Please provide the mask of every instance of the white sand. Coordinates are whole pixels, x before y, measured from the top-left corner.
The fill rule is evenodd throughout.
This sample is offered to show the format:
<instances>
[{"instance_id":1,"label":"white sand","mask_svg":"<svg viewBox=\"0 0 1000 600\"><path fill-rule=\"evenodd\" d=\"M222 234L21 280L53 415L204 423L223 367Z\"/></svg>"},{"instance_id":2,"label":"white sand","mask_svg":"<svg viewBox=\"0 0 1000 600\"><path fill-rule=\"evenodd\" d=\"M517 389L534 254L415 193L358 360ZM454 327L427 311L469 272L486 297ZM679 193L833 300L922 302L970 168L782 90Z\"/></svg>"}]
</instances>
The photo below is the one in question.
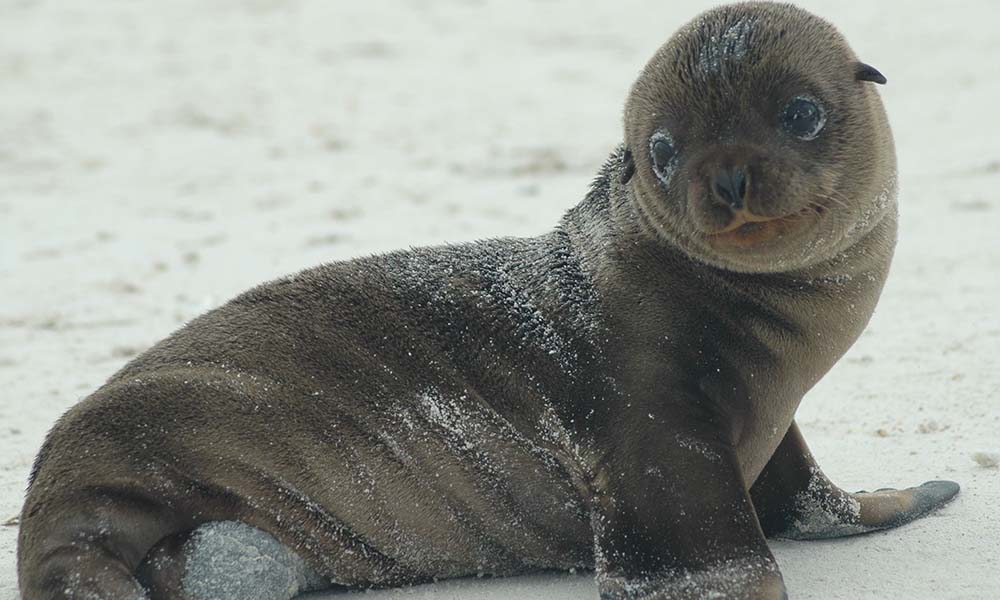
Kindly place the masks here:
<instances>
[{"instance_id":1,"label":"white sand","mask_svg":"<svg viewBox=\"0 0 1000 600\"><path fill-rule=\"evenodd\" d=\"M52 421L134 355L192 317L257 282L313 264L401 246L543 231L582 196L595 169L619 139L621 105L633 76L661 42L708 3L689 1L479 1L169 0L0 0L0 523L17 514L32 459ZM936 478L957 479L965 490L945 511L898 530L828 543L773 543L793 599L994 598L1000 594L1000 470L994 467L1000 448L1000 235L1000 147L996 103L1000 95L1000 5L992 0L947 3L827 2L803 2L841 27L859 54L889 76L884 96L897 138L902 184L902 232L893 272L872 325L850 353L806 399L798 419L827 473L848 489L909 485ZM366 597L565 600L597 597L587 576L550 576L501 581L448 583ZM0 526L0 600L15 598L15 527Z\"/></svg>"}]
</instances>

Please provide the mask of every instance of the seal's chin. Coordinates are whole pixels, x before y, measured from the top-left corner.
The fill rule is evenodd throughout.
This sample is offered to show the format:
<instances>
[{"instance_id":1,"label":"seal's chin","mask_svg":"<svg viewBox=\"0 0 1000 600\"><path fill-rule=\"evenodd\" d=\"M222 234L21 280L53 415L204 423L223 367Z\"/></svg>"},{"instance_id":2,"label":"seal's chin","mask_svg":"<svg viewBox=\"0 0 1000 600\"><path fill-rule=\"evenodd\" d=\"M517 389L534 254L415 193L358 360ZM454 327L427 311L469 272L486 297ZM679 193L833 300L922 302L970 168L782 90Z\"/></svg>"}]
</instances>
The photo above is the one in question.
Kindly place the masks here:
<instances>
[{"instance_id":1,"label":"seal's chin","mask_svg":"<svg viewBox=\"0 0 1000 600\"><path fill-rule=\"evenodd\" d=\"M737 211L728 225L720 230L705 233L704 236L710 245L720 250L728 248L744 250L777 243L782 239L797 233L814 221L819 214L810 207L798 212L779 217L769 217L757 215L746 210Z\"/></svg>"}]
</instances>

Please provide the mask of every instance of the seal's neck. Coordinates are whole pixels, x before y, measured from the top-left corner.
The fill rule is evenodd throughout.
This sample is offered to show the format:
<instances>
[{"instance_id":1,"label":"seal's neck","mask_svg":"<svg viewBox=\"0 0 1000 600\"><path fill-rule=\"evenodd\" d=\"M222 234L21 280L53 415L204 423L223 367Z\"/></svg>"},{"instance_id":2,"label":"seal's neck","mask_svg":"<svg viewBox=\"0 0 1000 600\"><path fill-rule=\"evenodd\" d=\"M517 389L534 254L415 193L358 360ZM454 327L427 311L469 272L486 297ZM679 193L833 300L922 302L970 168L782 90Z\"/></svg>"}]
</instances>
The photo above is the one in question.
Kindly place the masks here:
<instances>
[{"instance_id":1,"label":"seal's neck","mask_svg":"<svg viewBox=\"0 0 1000 600\"><path fill-rule=\"evenodd\" d=\"M671 332L659 330L677 321L686 322L691 330L713 329L721 339L745 339L769 348L780 364L807 361L810 366L797 374L795 388L802 393L816 382L858 338L871 317L887 275L895 238L895 213L891 213L856 243L831 258L796 272L746 273L725 270L693 259L681 249L652 234L640 222L626 186L621 185L614 158L601 171L587 197L564 216L559 229L564 232L599 301L603 321L614 330L624 330L622 323L643 322L645 330L631 335L661 337Z\"/></svg>"}]
</instances>

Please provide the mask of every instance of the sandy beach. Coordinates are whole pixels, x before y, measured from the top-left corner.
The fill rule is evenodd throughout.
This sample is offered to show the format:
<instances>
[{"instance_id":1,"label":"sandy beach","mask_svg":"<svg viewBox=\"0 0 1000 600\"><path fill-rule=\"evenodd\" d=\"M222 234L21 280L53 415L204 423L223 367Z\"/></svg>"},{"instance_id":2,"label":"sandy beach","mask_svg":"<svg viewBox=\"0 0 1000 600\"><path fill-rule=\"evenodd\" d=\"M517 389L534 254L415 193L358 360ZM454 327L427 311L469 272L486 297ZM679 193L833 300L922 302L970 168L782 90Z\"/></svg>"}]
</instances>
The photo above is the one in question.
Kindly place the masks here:
<instances>
[{"instance_id":1,"label":"sandy beach","mask_svg":"<svg viewBox=\"0 0 1000 600\"><path fill-rule=\"evenodd\" d=\"M401 247L545 232L583 196L599 165L621 140L621 108L629 86L649 56L677 27L715 3L694 1L406 0L349 3L311 0L128 1L0 0L0 524L18 515L33 458L53 421L131 358L197 315L255 284L312 265ZM1000 94L1000 4L989 0L943 3L807 1L798 3L838 25L861 58L884 72L890 81L881 90L896 138L901 186L901 230L893 269L876 313L864 336L804 401L797 418L825 473L847 490L904 487L935 479L956 480L964 490L945 510L897 530L826 542L772 542L792 599L995 599L1000 584L1000 405L1000 193L1000 134L995 110ZM551 574L507 580L472 580L369 593L365 598L572 600L598 597L589 574ZM15 565L17 525L0 525L0 600L18 599Z\"/></svg>"}]
</instances>

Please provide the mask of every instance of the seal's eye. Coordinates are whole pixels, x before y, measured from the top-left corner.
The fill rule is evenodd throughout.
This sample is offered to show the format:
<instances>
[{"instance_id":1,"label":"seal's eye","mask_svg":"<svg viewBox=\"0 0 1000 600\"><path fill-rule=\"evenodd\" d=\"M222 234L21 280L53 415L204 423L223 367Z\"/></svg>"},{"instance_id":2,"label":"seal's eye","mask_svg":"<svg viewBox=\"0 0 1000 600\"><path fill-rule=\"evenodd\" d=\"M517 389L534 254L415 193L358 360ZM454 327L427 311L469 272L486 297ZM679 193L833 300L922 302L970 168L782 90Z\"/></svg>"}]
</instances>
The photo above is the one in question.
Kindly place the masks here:
<instances>
[{"instance_id":1,"label":"seal's eye","mask_svg":"<svg viewBox=\"0 0 1000 600\"><path fill-rule=\"evenodd\" d=\"M650 138L649 147L650 154L652 159L654 172L664 185L668 185L672 174L678 162L677 153L671 138L666 132L659 131Z\"/></svg>"},{"instance_id":2,"label":"seal's eye","mask_svg":"<svg viewBox=\"0 0 1000 600\"><path fill-rule=\"evenodd\" d=\"M666 139L658 139L653 142L651 150L653 158L654 164L658 170L663 170L668 166L675 153L672 145Z\"/></svg>"},{"instance_id":3,"label":"seal's eye","mask_svg":"<svg viewBox=\"0 0 1000 600\"><path fill-rule=\"evenodd\" d=\"M826 114L817 101L808 97L796 97L787 105L782 114L782 123L785 129L797 138L808 141L816 138L826 123Z\"/></svg>"}]
</instances>

